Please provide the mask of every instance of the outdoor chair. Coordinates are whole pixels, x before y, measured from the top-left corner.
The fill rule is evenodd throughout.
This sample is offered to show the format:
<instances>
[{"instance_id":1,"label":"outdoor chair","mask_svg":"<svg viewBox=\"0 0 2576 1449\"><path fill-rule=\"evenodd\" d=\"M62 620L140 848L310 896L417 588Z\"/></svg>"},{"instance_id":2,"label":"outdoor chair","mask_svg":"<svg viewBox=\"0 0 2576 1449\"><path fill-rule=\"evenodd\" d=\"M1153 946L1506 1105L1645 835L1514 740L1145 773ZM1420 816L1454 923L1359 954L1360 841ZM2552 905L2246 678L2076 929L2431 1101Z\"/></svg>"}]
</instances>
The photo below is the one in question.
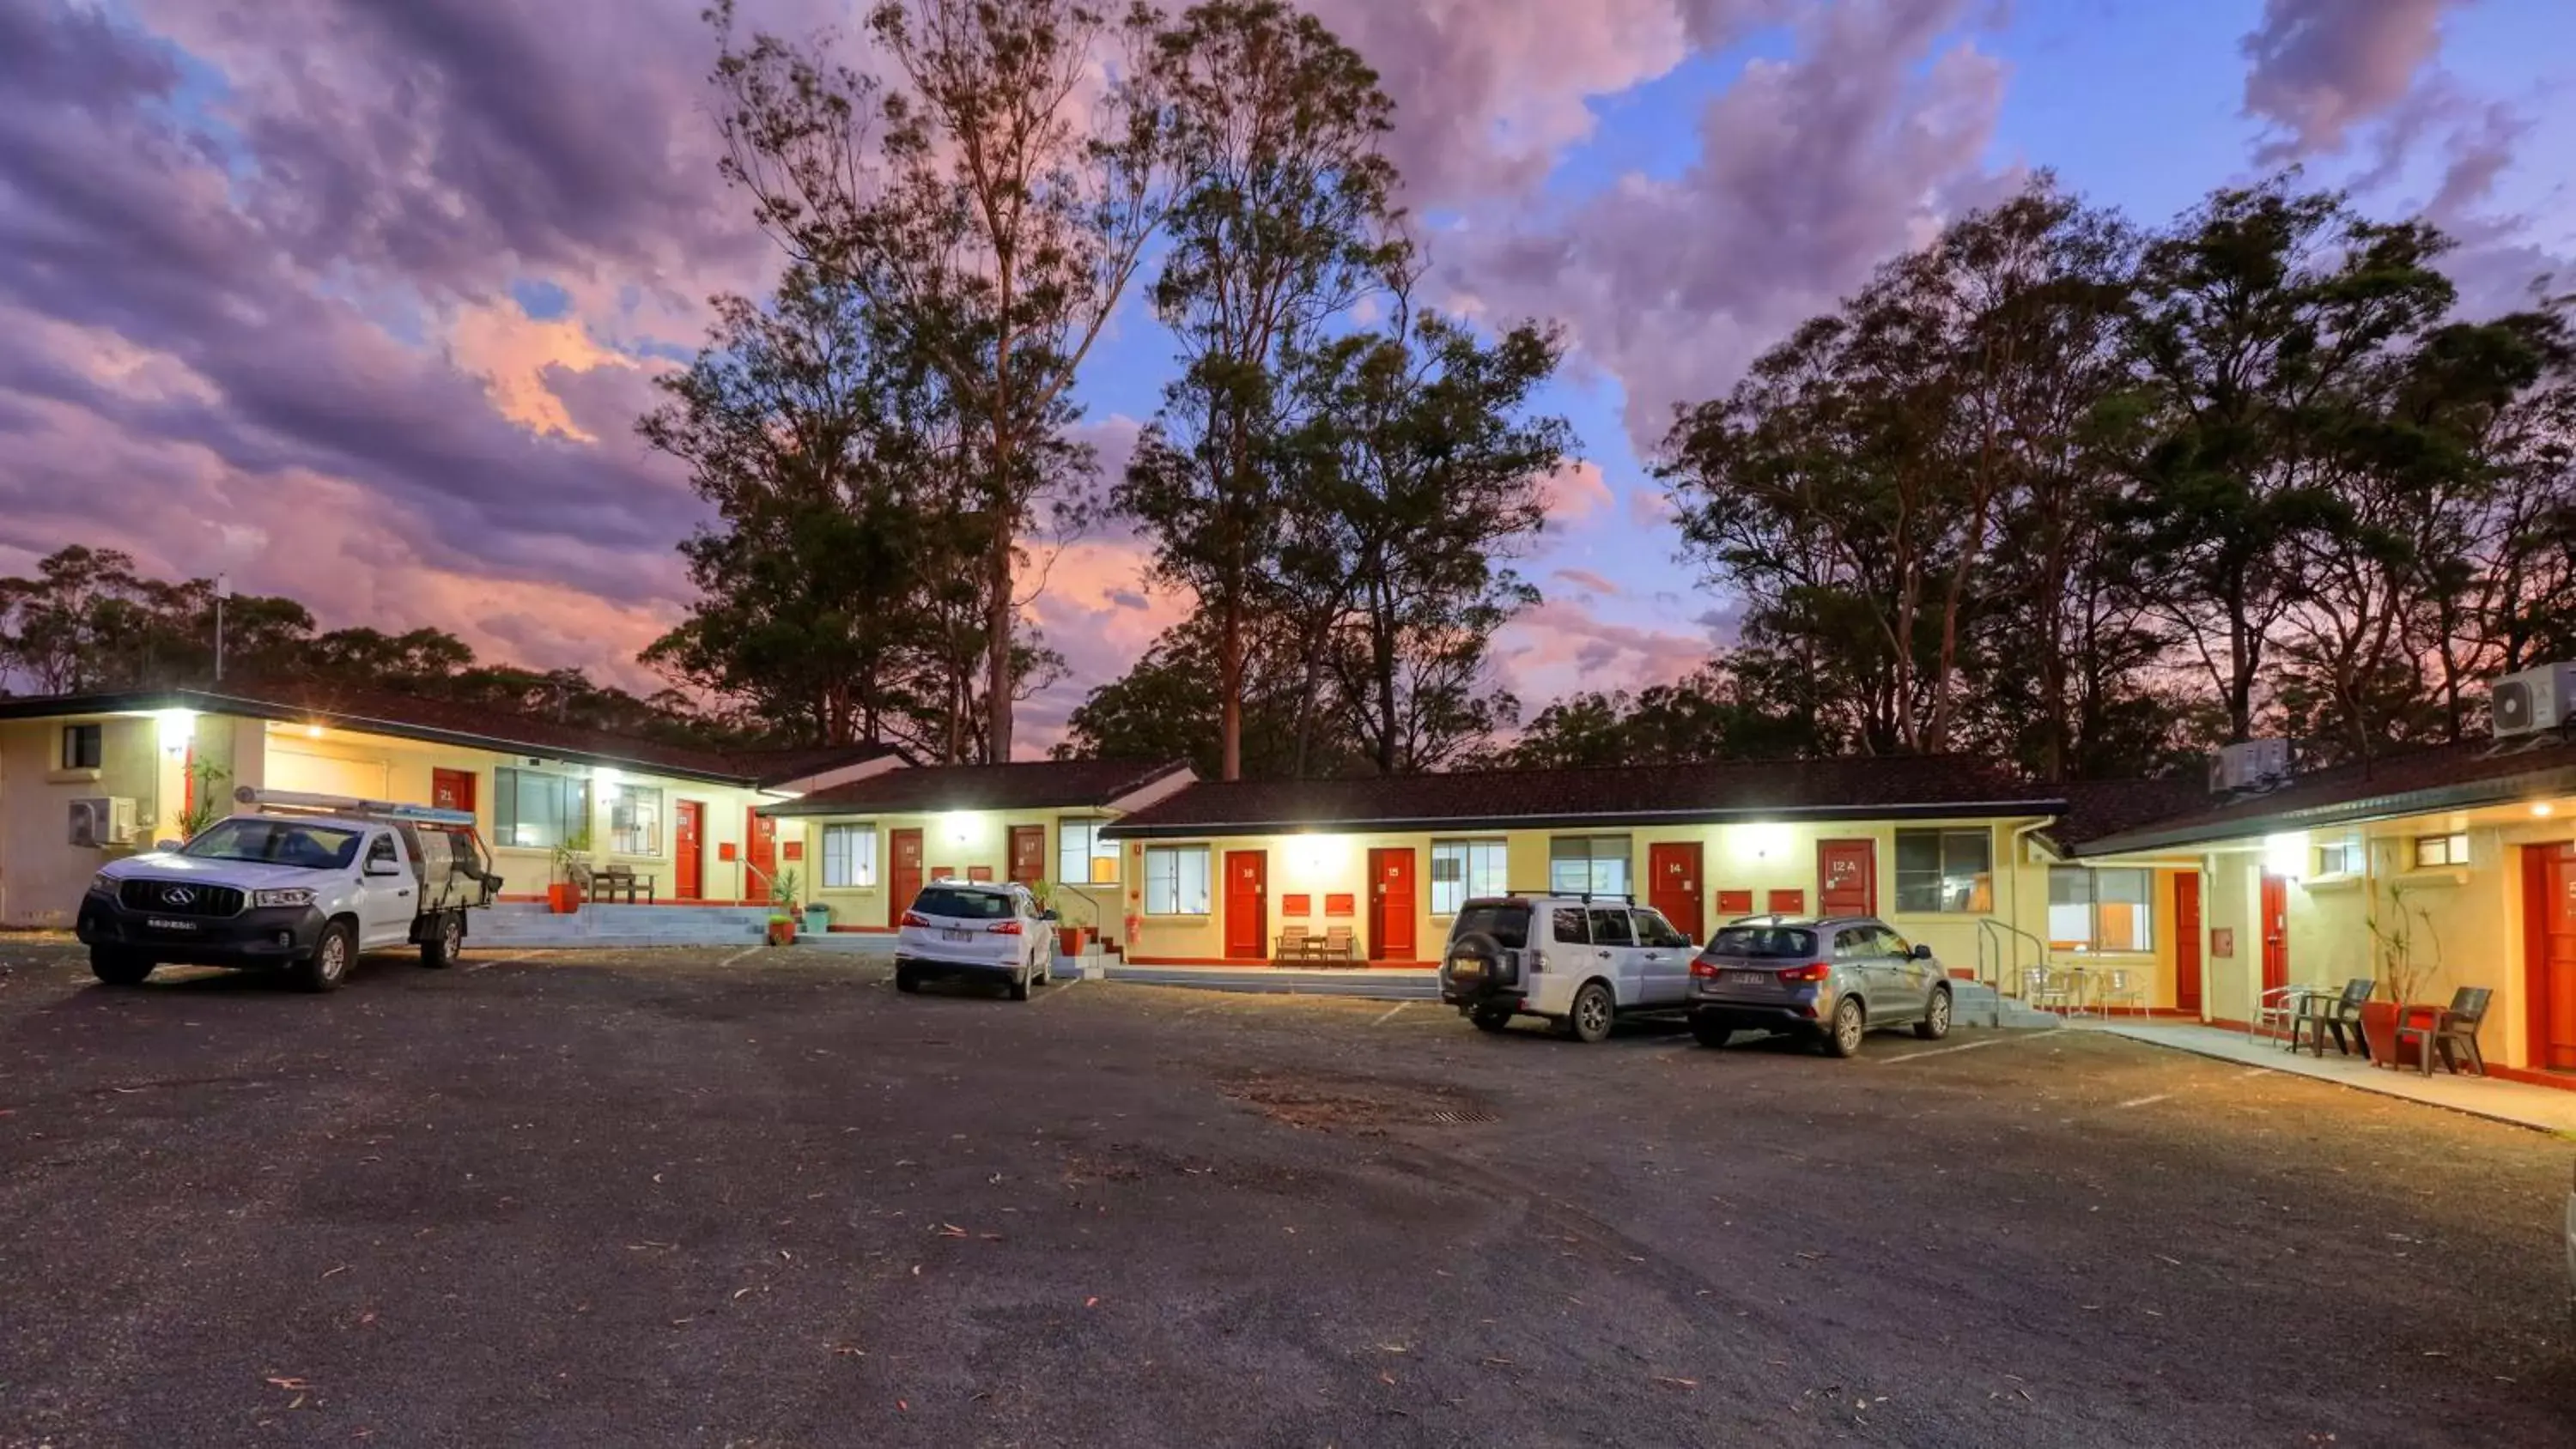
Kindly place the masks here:
<instances>
[{"instance_id":1,"label":"outdoor chair","mask_svg":"<svg viewBox=\"0 0 2576 1449\"><path fill-rule=\"evenodd\" d=\"M2125 1005L2137 1013L2144 1014L2148 1011L2144 985L2133 971L2123 968L2111 968L2106 973L2098 998L2106 1014Z\"/></svg>"},{"instance_id":2,"label":"outdoor chair","mask_svg":"<svg viewBox=\"0 0 2576 1449\"><path fill-rule=\"evenodd\" d=\"M2330 1033L2340 1055L2351 1055L2357 1046L2365 1057L2369 1053L2360 1028L2361 1008L2376 992L2376 981L2358 977L2347 982L2339 994L2331 997L2313 991L2298 998L2290 1026L2291 1050L2296 1051L2304 1038L2318 1057L2322 1057Z\"/></svg>"},{"instance_id":3,"label":"outdoor chair","mask_svg":"<svg viewBox=\"0 0 2576 1449\"><path fill-rule=\"evenodd\" d=\"M1307 958L1312 942L1310 928L1301 924L1283 926L1275 947L1274 959L1280 961L1301 961Z\"/></svg>"},{"instance_id":4,"label":"outdoor chair","mask_svg":"<svg viewBox=\"0 0 2576 1449\"><path fill-rule=\"evenodd\" d=\"M1324 936L1322 956L1326 959L1338 963L1352 963L1356 961L1354 928L1344 926L1328 927Z\"/></svg>"},{"instance_id":5,"label":"outdoor chair","mask_svg":"<svg viewBox=\"0 0 2576 1449\"><path fill-rule=\"evenodd\" d=\"M2068 988L2063 974L2042 966L2031 966L2022 970L2022 995L2026 1003L2035 1008L2045 1010L2062 1010L2071 1003Z\"/></svg>"},{"instance_id":6,"label":"outdoor chair","mask_svg":"<svg viewBox=\"0 0 2576 1449\"><path fill-rule=\"evenodd\" d=\"M2289 1037L2301 1002L2316 992L2317 988L2303 985L2287 985L2264 990L2258 998L2256 1008L2249 1026L2249 1038L2274 1033L2285 1035L2295 1047L2295 1037Z\"/></svg>"},{"instance_id":7,"label":"outdoor chair","mask_svg":"<svg viewBox=\"0 0 2576 1449\"><path fill-rule=\"evenodd\" d=\"M656 879L651 876L639 876L630 865L614 864L600 868L594 873L588 899L595 901L619 901L634 905L642 896L642 903L653 904L656 898Z\"/></svg>"},{"instance_id":8,"label":"outdoor chair","mask_svg":"<svg viewBox=\"0 0 2576 1449\"><path fill-rule=\"evenodd\" d=\"M2402 1009L2395 1038L2401 1046L2411 1038L2417 1042L2420 1072L2429 1077L2434 1055L2438 1052L2446 1069L2456 1075L2460 1071L2455 1048L2464 1047L2479 1076L2487 1075L2476 1036L2492 994L2488 988L2457 988L2449 1008L2410 1006Z\"/></svg>"}]
</instances>

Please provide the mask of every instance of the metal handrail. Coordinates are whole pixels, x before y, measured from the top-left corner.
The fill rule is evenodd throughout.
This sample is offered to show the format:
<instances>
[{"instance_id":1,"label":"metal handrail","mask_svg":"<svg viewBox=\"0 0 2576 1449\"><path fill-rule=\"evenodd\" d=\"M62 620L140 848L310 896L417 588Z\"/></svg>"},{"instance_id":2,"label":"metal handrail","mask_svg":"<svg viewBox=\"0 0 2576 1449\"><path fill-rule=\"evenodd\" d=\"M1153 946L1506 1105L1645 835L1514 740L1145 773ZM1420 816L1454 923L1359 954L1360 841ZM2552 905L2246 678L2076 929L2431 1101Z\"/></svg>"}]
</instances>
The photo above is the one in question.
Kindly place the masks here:
<instances>
[{"instance_id":1,"label":"metal handrail","mask_svg":"<svg viewBox=\"0 0 2576 1449\"><path fill-rule=\"evenodd\" d=\"M2036 965L2045 970L2053 967L2048 941L2028 931L1991 917L1981 917L1978 922L1978 967L1980 979L2003 995L2008 984L2018 993L2019 942L2027 941L2036 948ZM1989 944L1993 947L1993 972L1989 975Z\"/></svg>"}]
</instances>

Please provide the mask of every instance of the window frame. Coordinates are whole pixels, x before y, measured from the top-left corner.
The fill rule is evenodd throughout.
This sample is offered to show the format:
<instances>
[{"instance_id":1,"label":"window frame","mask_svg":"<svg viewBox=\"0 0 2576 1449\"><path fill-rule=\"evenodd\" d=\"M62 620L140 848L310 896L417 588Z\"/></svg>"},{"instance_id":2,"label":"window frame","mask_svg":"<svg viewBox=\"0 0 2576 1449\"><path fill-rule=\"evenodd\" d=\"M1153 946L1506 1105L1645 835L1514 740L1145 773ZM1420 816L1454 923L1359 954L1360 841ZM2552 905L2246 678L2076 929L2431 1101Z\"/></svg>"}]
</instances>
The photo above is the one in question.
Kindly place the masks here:
<instances>
[{"instance_id":1,"label":"window frame","mask_svg":"<svg viewBox=\"0 0 2576 1449\"><path fill-rule=\"evenodd\" d=\"M1994 832L1991 827L1898 827L1893 834L1895 866L1895 912L1901 914L1964 915L1992 915L1995 868ZM1906 865L1908 839L1920 840L1928 836L1933 841L1935 863L1931 872L1934 884L1934 905L1919 905L1909 899L1909 892L1926 872L1921 868ZM1973 871L1953 872L1950 852L1953 846L1969 840L1978 842L1982 863ZM1950 905L1949 883L1957 877L1968 881L1964 904ZM1985 905L1977 904L1981 881Z\"/></svg>"},{"instance_id":2,"label":"window frame","mask_svg":"<svg viewBox=\"0 0 2576 1449\"><path fill-rule=\"evenodd\" d=\"M646 858L659 858L663 853L663 807L665 792L660 786L639 784L621 780L612 785L607 793L609 854ZM619 826L618 821L621 808L632 809L630 798L650 796L651 821L641 849L622 843L621 831L633 831L635 826Z\"/></svg>"},{"instance_id":3,"label":"window frame","mask_svg":"<svg viewBox=\"0 0 2576 1449\"><path fill-rule=\"evenodd\" d=\"M818 889L874 889L878 884L877 826L872 822L827 822L822 825L818 867ZM834 880L835 841L855 841L864 845L864 870L852 877L850 853L844 849L840 863L842 879Z\"/></svg>"},{"instance_id":4,"label":"window frame","mask_svg":"<svg viewBox=\"0 0 2576 1449\"><path fill-rule=\"evenodd\" d=\"M1471 899L1508 894L1508 841L1505 837L1469 837L1435 838L1430 845L1430 910L1434 916L1456 914ZM1456 852L1460 870L1458 879L1444 881L1441 877L1443 855ZM1491 852L1491 875L1480 876L1479 857ZM1490 888L1480 888L1480 880L1490 880Z\"/></svg>"},{"instance_id":5,"label":"window frame","mask_svg":"<svg viewBox=\"0 0 2576 1449\"><path fill-rule=\"evenodd\" d=\"M1171 844L1146 846L1142 914L1147 917L1204 917L1213 913L1213 851L1208 844ZM1197 864L1197 896L1194 910L1186 891L1189 883L1182 865L1194 858ZM1157 869L1168 863L1168 871Z\"/></svg>"},{"instance_id":6,"label":"window frame","mask_svg":"<svg viewBox=\"0 0 2576 1449\"><path fill-rule=\"evenodd\" d=\"M2413 837L2410 849L2413 869L2421 870L2466 868L2469 864L2470 848L2468 831L2450 831ZM2428 854L2427 847L2439 846L2437 859Z\"/></svg>"},{"instance_id":7,"label":"window frame","mask_svg":"<svg viewBox=\"0 0 2576 1449\"><path fill-rule=\"evenodd\" d=\"M69 722L62 726L59 751L59 768L68 771L103 769L104 753L104 722Z\"/></svg>"},{"instance_id":8,"label":"window frame","mask_svg":"<svg viewBox=\"0 0 2576 1449\"><path fill-rule=\"evenodd\" d=\"M2345 840L2321 843L2317 846L2316 873L2320 876L2337 876L2361 874L2367 846L2361 842ZM2330 864L2330 859L2341 863Z\"/></svg>"},{"instance_id":9,"label":"window frame","mask_svg":"<svg viewBox=\"0 0 2576 1449\"><path fill-rule=\"evenodd\" d=\"M2154 868L2139 866L2115 866L2053 865L2049 867L2049 909L2053 912L2062 906L2056 899L2056 883L2078 872L2086 883L2085 900L2063 902L2065 908L2082 904L2087 916L2087 930L2083 942L2070 948L2073 953L2090 956L2109 955L2151 956L2157 952L2157 887ZM2100 888L2103 876L2135 876L2143 879L2143 898L2139 900L2115 900L2108 903L2135 907L2141 929L2137 940L2117 947L2105 946L2101 910L2106 901ZM2047 936L2053 944L2059 938L2052 923Z\"/></svg>"},{"instance_id":10,"label":"window frame","mask_svg":"<svg viewBox=\"0 0 2576 1449\"><path fill-rule=\"evenodd\" d=\"M595 805L589 777L514 766L498 766L494 772L494 844L498 847L538 850L557 849L576 832L587 834L593 823ZM519 837L531 823L521 815L523 779L539 779L554 782L562 797L562 808L553 820L538 823L558 830L558 838L538 843L523 843Z\"/></svg>"},{"instance_id":11,"label":"window frame","mask_svg":"<svg viewBox=\"0 0 2576 1449\"><path fill-rule=\"evenodd\" d=\"M1102 840L1098 833L1113 821L1095 817L1061 816L1056 820L1056 880L1058 884L1077 886L1120 884L1122 860L1118 842ZM1067 868L1070 861L1081 859L1086 867L1078 878ZM1082 843L1079 855L1073 847L1077 840Z\"/></svg>"},{"instance_id":12,"label":"window frame","mask_svg":"<svg viewBox=\"0 0 2576 1449\"><path fill-rule=\"evenodd\" d=\"M1548 888L1550 894L1634 898L1634 835L1625 834L1586 834L1550 835L1549 841ZM1585 868L1585 884L1578 886L1567 885L1559 878L1560 865L1580 860ZM1604 886L1600 880L1602 866L1616 863L1620 880L1615 886ZM1566 855L1561 848L1571 844L1580 844L1585 852L1579 856ZM1617 842L1617 853L1605 853L1599 848L1609 842Z\"/></svg>"}]
</instances>

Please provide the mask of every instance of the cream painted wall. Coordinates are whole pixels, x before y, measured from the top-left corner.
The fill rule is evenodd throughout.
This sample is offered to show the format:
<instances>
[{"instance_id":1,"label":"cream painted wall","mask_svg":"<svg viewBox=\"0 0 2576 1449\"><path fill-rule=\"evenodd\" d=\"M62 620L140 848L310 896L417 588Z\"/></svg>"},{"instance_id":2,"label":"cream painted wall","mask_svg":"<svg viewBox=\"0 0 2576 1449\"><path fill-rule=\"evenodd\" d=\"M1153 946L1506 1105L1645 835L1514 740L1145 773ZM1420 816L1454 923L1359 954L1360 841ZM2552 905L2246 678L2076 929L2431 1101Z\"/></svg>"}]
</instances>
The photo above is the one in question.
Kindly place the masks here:
<instances>
[{"instance_id":1,"label":"cream painted wall","mask_svg":"<svg viewBox=\"0 0 2576 1449\"><path fill-rule=\"evenodd\" d=\"M0 817L0 922L13 926L67 927L76 915L81 894L102 863L133 852L129 849L100 850L70 845L70 801L86 796L126 797L135 800L137 828L147 850L152 839L174 832L178 801L175 788L182 755L163 760L160 722L147 714L84 718L58 718L0 722ZM101 766L95 770L68 770L61 767L62 732L67 723L101 723Z\"/></svg>"},{"instance_id":2,"label":"cream painted wall","mask_svg":"<svg viewBox=\"0 0 2576 1449\"><path fill-rule=\"evenodd\" d=\"M785 817L779 821L780 840L801 839L803 859L796 864L810 900L830 906L834 926L880 929L907 903L889 901L892 831L918 828L923 836L925 880L945 873L964 879L976 868L985 868L996 882L1010 878L1009 839L1014 827L1036 826L1044 832L1044 878L1053 881L1059 870L1062 820L1109 819L1077 809L1019 811L905 812L869 816ZM825 825L865 825L875 840L875 883L838 889L821 886ZM1121 910L1120 885L1091 883L1051 891L1061 916L1066 923L1096 927L1105 921L1114 929Z\"/></svg>"}]
</instances>

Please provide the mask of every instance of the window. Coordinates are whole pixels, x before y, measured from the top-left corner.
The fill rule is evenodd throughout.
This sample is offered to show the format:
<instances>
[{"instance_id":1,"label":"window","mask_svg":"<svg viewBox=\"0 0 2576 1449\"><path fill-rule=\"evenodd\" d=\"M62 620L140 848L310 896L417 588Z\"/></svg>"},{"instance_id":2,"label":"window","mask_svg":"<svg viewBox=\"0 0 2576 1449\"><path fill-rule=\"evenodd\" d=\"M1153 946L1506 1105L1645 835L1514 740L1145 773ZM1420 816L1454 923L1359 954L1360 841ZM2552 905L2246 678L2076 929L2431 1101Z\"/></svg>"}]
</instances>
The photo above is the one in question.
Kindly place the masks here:
<instances>
[{"instance_id":1,"label":"window","mask_svg":"<svg viewBox=\"0 0 2576 1449\"><path fill-rule=\"evenodd\" d=\"M496 844L521 848L550 849L567 842L587 840L591 804L588 780L519 769L503 768L496 770L495 810Z\"/></svg>"},{"instance_id":2,"label":"window","mask_svg":"<svg viewBox=\"0 0 2576 1449\"><path fill-rule=\"evenodd\" d=\"M2317 857L2317 874L2324 876L2358 874L2363 870L2362 846L2357 843L2348 841L2319 845Z\"/></svg>"},{"instance_id":3,"label":"window","mask_svg":"<svg viewBox=\"0 0 2576 1449\"><path fill-rule=\"evenodd\" d=\"M2048 935L2052 948L2084 952L2143 953L2153 950L2153 872L2143 868L2092 868L2077 866L2051 867Z\"/></svg>"},{"instance_id":4,"label":"window","mask_svg":"<svg viewBox=\"0 0 2576 1449\"><path fill-rule=\"evenodd\" d=\"M933 886L922 891L910 908L910 913L953 920L1003 920L1015 914L1015 897L1000 891L967 889L951 886Z\"/></svg>"},{"instance_id":5,"label":"window","mask_svg":"<svg viewBox=\"0 0 2576 1449\"><path fill-rule=\"evenodd\" d=\"M1506 845L1502 840L1435 840L1431 847L1431 912L1436 915L1456 913L1468 899L1503 895L1507 892Z\"/></svg>"},{"instance_id":6,"label":"window","mask_svg":"<svg viewBox=\"0 0 2576 1449\"><path fill-rule=\"evenodd\" d=\"M1481 905L1461 912L1452 932L1453 942L1476 932L1491 936L1500 947L1520 950L1527 946L1531 911L1527 905L1515 903L1494 903Z\"/></svg>"},{"instance_id":7,"label":"window","mask_svg":"<svg viewBox=\"0 0 2576 1449\"><path fill-rule=\"evenodd\" d=\"M1108 821L1065 817L1058 822L1059 865L1056 879L1067 884L1115 884L1119 879L1120 852L1117 842L1100 839L1099 834Z\"/></svg>"},{"instance_id":8,"label":"window","mask_svg":"<svg viewBox=\"0 0 2576 1449\"><path fill-rule=\"evenodd\" d=\"M821 885L825 888L865 888L877 885L876 828L873 824L829 824L823 827Z\"/></svg>"},{"instance_id":9,"label":"window","mask_svg":"<svg viewBox=\"0 0 2576 1449\"><path fill-rule=\"evenodd\" d=\"M1708 954L1759 959L1803 959L1812 957L1816 950L1815 933L1809 929L1768 926L1731 925L1720 929L1709 943Z\"/></svg>"},{"instance_id":10,"label":"window","mask_svg":"<svg viewBox=\"0 0 2576 1449\"><path fill-rule=\"evenodd\" d=\"M660 855L662 792L659 788L622 784L615 787L609 801L610 823L610 851L617 854L651 856Z\"/></svg>"},{"instance_id":11,"label":"window","mask_svg":"<svg viewBox=\"0 0 2576 1449\"><path fill-rule=\"evenodd\" d=\"M369 873L375 873L379 866L400 866L392 835L379 834L371 837L368 845L366 867Z\"/></svg>"},{"instance_id":12,"label":"window","mask_svg":"<svg viewBox=\"0 0 2576 1449\"><path fill-rule=\"evenodd\" d=\"M103 755L103 725L96 723L67 725L63 727L61 768L68 770L101 768Z\"/></svg>"},{"instance_id":13,"label":"window","mask_svg":"<svg viewBox=\"0 0 2576 1449\"><path fill-rule=\"evenodd\" d=\"M1658 912L1651 910L1640 910L1633 913L1638 943L1646 947L1668 949L1686 949L1693 943Z\"/></svg>"},{"instance_id":14,"label":"window","mask_svg":"<svg viewBox=\"0 0 2576 1449\"><path fill-rule=\"evenodd\" d=\"M1593 939L1596 944L1610 946L1632 946L1636 944L1628 911L1620 909L1596 909L1590 911L1590 922Z\"/></svg>"},{"instance_id":15,"label":"window","mask_svg":"<svg viewBox=\"0 0 2576 1449\"><path fill-rule=\"evenodd\" d=\"M1986 830L1900 830L1896 832L1897 883L1896 908L1899 912L1982 913L1992 909L1992 835Z\"/></svg>"},{"instance_id":16,"label":"window","mask_svg":"<svg viewBox=\"0 0 2576 1449\"><path fill-rule=\"evenodd\" d=\"M1150 915L1204 915L1210 912L1210 850L1204 845L1147 847L1145 867L1145 914Z\"/></svg>"},{"instance_id":17,"label":"window","mask_svg":"<svg viewBox=\"0 0 2576 1449\"><path fill-rule=\"evenodd\" d=\"M1553 909L1551 926L1553 940L1559 944L1584 945L1590 941L1585 911L1578 907L1558 907Z\"/></svg>"},{"instance_id":18,"label":"window","mask_svg":"<svg viewBox=\"0 0 2576 1449\"><path fill-rule=\"evenodd\" d=\"M362 837L359 832L306 823L242 817L223 820L189 840L181 852L187 856L210 860L272 864L305 869L346 869L357 857Z\"/></svg>"},{"instance_id":19,"label":"window","mask_svg":"<svg viewBox=\"0 0 2576 1449\"><path fill-rule=\"evenodd\" d=\"M1630 838L1622 835L1557 837L1550 840L1550 891L1572 894L1624 895L1630 892Z\"/></svg>"},{"instance_id":20,"label":"window","mask_svg":"<svg viewBox=\"0 0 2576 1449\"><path fill-rule=\"evenodd\" d=\"M2415 842L2415 868L2459 867L2469 865L2468 834L2460 833L2418 837Z\"/></svg>"},{"instance_id":21,"label":"window","mask_svg":"<svg viewBox=\"0 0 2576 1449\"><path fill-rule=\"evenodd\" d=\"M1839 960L1846 960L1864 958L1877 954L1876 932L1868 928L1851 927L1837 930L1834 941L1834 957Z\"/></svg>"},{"instance_id":22,"label":"window","mask_svg":"<svg viewBox=\"0 0 2576 1449\"><path fill-rule=\"evenodd\" d=\"M1878 948L1886 955L1896 958L1911 958L1914 946L1900 935L1885 927L1878 927L1876 931Z\"/></svg>"}]
</instances>

